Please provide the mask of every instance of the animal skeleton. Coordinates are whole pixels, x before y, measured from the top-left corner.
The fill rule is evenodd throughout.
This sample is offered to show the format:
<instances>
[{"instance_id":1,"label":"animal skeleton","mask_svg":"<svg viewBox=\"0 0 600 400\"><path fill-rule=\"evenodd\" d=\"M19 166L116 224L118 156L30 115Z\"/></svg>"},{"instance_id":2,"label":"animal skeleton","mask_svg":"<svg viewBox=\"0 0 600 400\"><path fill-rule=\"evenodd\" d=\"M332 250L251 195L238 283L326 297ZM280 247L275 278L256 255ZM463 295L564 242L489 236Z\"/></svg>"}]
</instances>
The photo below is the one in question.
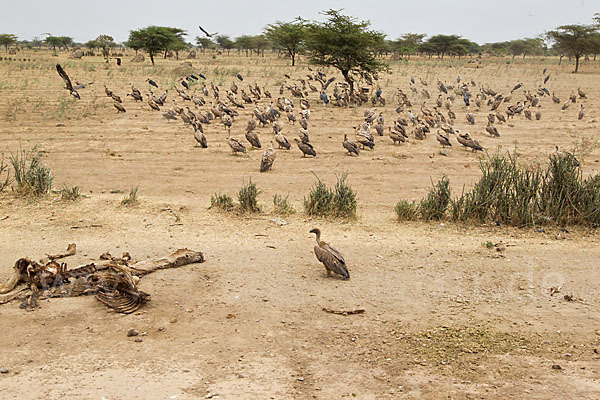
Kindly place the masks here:
<instances>
[{"instance_id":1,"label":"animal skeleton","mask_svg":"<svg viewBox=\"0 0 600 400\"><path fill-rule=\"evenodd\" d=\"M0 284L0 305L18 299L23 299L22 308L34 308L38 306L38 299L57 297L73 297L83 295L95 295L97 300L118 312L128 314L136 311L143 304L150 300L150 295L139 290L136 285L140 277L160 269L175 268L194 263L204 262L203 253L187 249L180 249L165 258L141 261L132 263L130 254L126 253L120 258L114 257L107 253L100 256L102 262L98 264L92 263L69 270L66 263L59 263L55 260L74 255L76 251L76 244L70 244L65 253L49 255L38 263L26 257L16 261L13 275L6 284Z\"/></svg>"}]
</instances>

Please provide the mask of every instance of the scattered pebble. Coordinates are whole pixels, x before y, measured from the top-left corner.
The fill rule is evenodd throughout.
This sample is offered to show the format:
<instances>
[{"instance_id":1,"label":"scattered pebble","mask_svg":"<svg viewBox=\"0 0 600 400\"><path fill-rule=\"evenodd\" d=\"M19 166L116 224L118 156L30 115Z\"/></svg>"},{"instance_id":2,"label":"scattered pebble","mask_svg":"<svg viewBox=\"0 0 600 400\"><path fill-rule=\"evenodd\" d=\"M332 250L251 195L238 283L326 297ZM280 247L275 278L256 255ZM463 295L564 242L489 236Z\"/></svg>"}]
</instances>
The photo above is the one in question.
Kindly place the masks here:
<instances>
[{"instance_id":1,"label":"scattered pebble","mask_svg":"<svg viewBox=\"0 0 600 400\"><path fill-rule=\"evenodd\" d=\"M562 370L562 367L560 365L556 364L554 364L553 366L552 364L552 369L558 370Z\"/></svg>"},{"instance_id":2,"label":"scattered pebble","mask_svg":"<svg viewBox=\"0 0 600 400\"><path fill-rule=\"evenodd\" d=\"M0 371L1 374L7 374L9 371L9 369L5 367L3 368L1 368Z\"/></svg>"},{"instance_id":3,"label":"scattered pebble","mask_svg":"<svg viewBox=\"0 0 600 400\"><path fill-rule=\"evenodd\" d=\"M138 343L143 342L143 339L139 337L137 339L136 337L134 341Z\"/></svg>"},{"instance_id":4,"label":"scattered pebble","mask_svg":"<svg viewBox=\"0 0 600 400\"><path fill-rule=\"evenodd\" d=\"M134 329L130 329L127 333L127 337L134 337L139 335L139 332L138 331Z\"/></svg>"}]
</instances>

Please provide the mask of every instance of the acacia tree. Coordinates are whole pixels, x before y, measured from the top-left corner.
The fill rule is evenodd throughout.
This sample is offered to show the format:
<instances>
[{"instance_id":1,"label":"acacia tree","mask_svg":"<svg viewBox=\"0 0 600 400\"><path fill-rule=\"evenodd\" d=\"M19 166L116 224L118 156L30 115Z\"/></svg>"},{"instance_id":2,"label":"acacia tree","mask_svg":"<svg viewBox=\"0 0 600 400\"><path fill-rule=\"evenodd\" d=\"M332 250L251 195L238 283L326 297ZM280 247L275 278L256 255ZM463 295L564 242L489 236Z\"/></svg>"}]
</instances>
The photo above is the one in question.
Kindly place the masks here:
<instances>
[{"instance_id":1,"label":"acacia tree","mask_svg":"<svg viewBox=\"0 0 600 400\"><path fill-rule=\"evenodd\" d=\"M596 27L585 25L564 25L546 33L546 37L555 43L554 49L555 48L562 53L574 57L576 63L574 73L577 73L579 68L579 62L581 57L594 51L595 44L595 40L597 36Z\"/></svg>"},{"instance_id":2,"label":"acacia tree","mask_svg":"<svg viewBox=\"0 0 600 400\"><path fill-rule=\"evenodd\" d=\"M102 53L105 58L107 63L109 60L109 55L110 49L116 46L116 44L114 41L113 37L112 37L108 35L100 35L93 41L97 47L101 49Z\"/></svg>"},{"instance_id":3,"label":"acacia tree","mask_svg":"<svg viewBox=\"0 0 600 400\"><path fill-rule=\"evenodd\" d=\"M190 46L185 41L184 37L186 36L186 31L179 28L165 28L170 31L173 37L165 49L164 58L166 58L168 50L172 50L176 53L176 57L178 60L179 51L187 49Z\"/></svg>"},{"instance_id":4,"label":"acacia tree","mask_svg":"<svg viewBox=\"0 0 600 400\"><path fill-rule=\"evenodd\" d=\"M150 26L142 29L131 31L126 45L137 50L143 49L148 53L153 65L155 65L154 56L163 52L165 53L165 58L168 50L173 49L171 50L179 51L180 42L183 42L184 31L178 28L173 28L154 26Z\"/></svg>"},{"instance_id":5,"label":"acacia tree","mask_svg":"<svg viewBox=\"0 0 600 400\"><path fill-rule=\"evenodd\" d=\"M250 51L253 49L254 43L253 37L248 35L243 35L235 39L235 46L238 50L238 54L243 49L248 57Z\"/></svg>"},{"instance_id":6,"label":"acacia tree","mask_svg":"<svg viewBox=\"0 0 600 400\"><path fill-rule=\"evenodd\" d=\"M291 59L292 63L292 66L295 66L296 55L301 51L306 35L306 28L305 30L306 21L299 17L291 22L282 22L278 21L274 24L270 24L265 27L265 36L278 48L286 51Z\"/></svg>"},{"instance_id":7,"label":"acacia tree","mask_svg":"<svg viewBox=\"0 0 600 400\"><path fill-rule=\"evenodd\" d=\"M125 42L124 41L125 46L126 46L135 50L137 57L138 51L144 47L144 43L142 39L142 35L139 30L135 30L137 31L130 31L129 39Z\"/></svg>"},{"instance_id":8,"label":"acacia tree","mask_svg":"<svg viewBox=\"0 0 600 400\"><path fill-rule=\"evenodd\" d=\"M201 37L197 36L195 40L196 45L201 48L204 54L206 49L211 49L215 47L215 42L214 42L210 39L205 37Z\"/></svg>"},{"instance_id":9,"label":"acacia tree","mask_svg":"<svg viewBox=\"0 0 600 400\"><path fill-rule=\"evenodd\" d=\"M419 47L423 42L423 40L426 34L409 33L403 34L400 38L396 39L392 44L393 49L398 52L401 56L414 54L418 51Z\"/></svg>"},{"instance_id":10,"label":"acacia tree","mask_svg":"<svg viewBox=\"0 0 600 400\"><path fill-rule=\"evenodd\" d=\"M12 45L17 42L17 38L18 37L13 34L0 34L0 45L4 46L7 52L8 52L8 47Z\"/></svg>"},{"instance_id":11,"label":"acacia tree","mask_svg":"<svg viewBox=\"0 0 600 400\"><path fill-rule=\"evenodd\" d=\"M379 72L388 70L387 64L376 59L374 51L381 46L386 35L369 29L370 21L358 21L352 17L340 14L340 10L328 10L323 13L328 17L324 23L314 22L307 25L306 46L310 53L310 59L313 64L331 66L339 70L350 87L351 96L354 90L354 77L359 76L367 79L376 78Z\"/></svg>"},{"instance_id":12,"label":"acacia tree","mask_svg":"<svg viewBox=\"0 0 600 400\"><path fill-rule=\"evenodd\" d=\"M227 50L227 51L228 56L231 50L232 49L236 47L235 42L231 40L229 36L225 35L217 35L215 39L218 46L222 49Z\"/></svg>"},{"instance_id":13,"label":"acacia tree","mask_svg":"<svg viewBox=\"0 0 600 400\"><path fill-rule=\"evenodd\" d=\"M62 45L62 39L59 37L51 36L47 36L44 41L50 46L52 46L54 52L55 50L56 52L56 47L59 47L59 49Z\"/></svg>"}]
</instances>

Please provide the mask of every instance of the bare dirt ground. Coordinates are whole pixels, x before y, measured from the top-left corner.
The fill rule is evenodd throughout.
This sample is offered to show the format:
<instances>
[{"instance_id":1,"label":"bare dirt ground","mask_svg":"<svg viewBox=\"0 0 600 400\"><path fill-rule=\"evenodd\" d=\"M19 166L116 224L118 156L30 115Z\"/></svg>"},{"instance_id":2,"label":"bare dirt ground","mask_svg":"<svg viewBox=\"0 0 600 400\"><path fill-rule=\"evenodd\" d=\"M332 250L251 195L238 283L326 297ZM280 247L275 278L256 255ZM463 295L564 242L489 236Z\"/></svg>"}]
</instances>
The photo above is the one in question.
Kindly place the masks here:
<instances>
[{"instance_id":1,"label":"bare dirt ground","mask_svg":"<svg viewBox=\"0 0 600 400\"><path fill-rule=\"evenodd\" d=\"M159 113L126 97L130 82L147 93L146 78L152 77L164 88L174 83L180 61L160 61L156 68L125 61L121 69L96 57L75 61L41 52L18 56L32 61L0 61L0 141L4 153L38 145L55 177L55 187L79 185L87 197L75 203L62 202L56 194L34 202L3 193L0 203L0 251L0 280L8 279L15 259L26 256L38 259L76 242L79 254L67 260L71 267L88 262L107 250L116 255L128 250L137 260L164 255L181 246L203 251L206 263L157 272L141 279L140 288L152 295L152 301L133 315L115 315L91 297L44 300L38 310L26 313L15 302L1 306L0 367L9 371L0 375L1 399L242 398L246 399L519 398L600 398L599 236L595 230L547 227L543 233L532 229L428 223L396 223L393 208L400 198L419 199L442 174L448 175L455 195L479 179L479 155L455 146L443 157L434 136L395 147L388 137L376 137L376 148L353 159L345 155L340 141L362 117L363 109L322 108L313 92L309 133L319 156L303 159L298 149L279 151L272 172L258 173L262 150L250 151L247 157L232 156L219 121L205 127L210 148L196 148L191 129L178 121L168 123ZM401 87L417 105L426 100L408 91L409 76L426 78L434 103L436 79L454 83L457 75L506 93L520 80L529 91L538 87L545 66L553 76L546 86L564 101L579 86L589 95L563 112L548 98L542 99L542 121L526 121L522 116L499 128L501 137L491 139L484 131L488 106L475 112L477 125L467 127L462 99L455 100L456 127L476 138L490 152L516 149L522 162L544 162L556 145L569 151L577 147L584 174L600 172L598 108L600 93L598 64L584 65L582 74L570 74L571 67L550 59L512 63L484 61L482 69L467 68L463 63L414 60L407 64L392 64L392 73L379 79L389 104L383 109L387 127L396 117L392 94ZM276 95L285 72L296 78L306 75L306 66L286 67L284 60L233 55L191 60L197 71L226 90L239 70L244 76L243 84L257 82ZM306 218L301 203L316 180L313 172L329 185L345 170L359 198L358 220L347 223ZM207 209L214 192L235 194L250 176L261 190L262 214L244 218ZM352 277L350 281L328 278L313 254L314 238L308 231L318 225L325 239L345 255ZM81 101L70 101L53 66L59 61L74 80L96 82L81 92ZM288 196L298 211L282 227L273 222L271 198L277 193ZM127 113L119 116L104 93L103 83L123 98ZM141 205L129 208L119 202L133 186L139 187ZM242 138L252 108L248 106L234 124L232 135ZM339 310L365 309L364 314L344 316L323 312L323 307ZM272 128L258 128L264 146L268 144ZM284 132L291 140L299 129L286 122ZM125 334L132 328L144 334L140 343ZM486 241L505 244L502 253L484 246ZM580 101L585 103L586 118L576 120ZM561 286L561 293L550 296L549 287ZM512 100L524 100L522 89Z\"/></svg>"}]
</instances>

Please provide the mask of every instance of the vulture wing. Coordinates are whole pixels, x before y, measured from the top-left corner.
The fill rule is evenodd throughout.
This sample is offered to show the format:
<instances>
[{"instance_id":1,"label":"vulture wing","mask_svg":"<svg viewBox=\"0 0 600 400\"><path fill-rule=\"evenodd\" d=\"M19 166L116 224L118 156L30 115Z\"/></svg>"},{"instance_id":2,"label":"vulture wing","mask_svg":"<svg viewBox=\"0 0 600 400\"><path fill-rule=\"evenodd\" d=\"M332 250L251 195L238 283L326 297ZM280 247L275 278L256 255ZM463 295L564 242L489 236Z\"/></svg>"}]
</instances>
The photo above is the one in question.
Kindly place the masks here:
<instances>
[{"instance_id":1,"label":"vulture wing","mask_svg":"<svg viewBox=\"0 0 600 400\"><path fill-rule=\"evenodd\" d=\"M65 83L66 89L67 89L72 92L74 90L70 79L69 77L61 66L60 64L56 64L56 68L58 73L64 81Z\"/></svg>"}]
</instances>

